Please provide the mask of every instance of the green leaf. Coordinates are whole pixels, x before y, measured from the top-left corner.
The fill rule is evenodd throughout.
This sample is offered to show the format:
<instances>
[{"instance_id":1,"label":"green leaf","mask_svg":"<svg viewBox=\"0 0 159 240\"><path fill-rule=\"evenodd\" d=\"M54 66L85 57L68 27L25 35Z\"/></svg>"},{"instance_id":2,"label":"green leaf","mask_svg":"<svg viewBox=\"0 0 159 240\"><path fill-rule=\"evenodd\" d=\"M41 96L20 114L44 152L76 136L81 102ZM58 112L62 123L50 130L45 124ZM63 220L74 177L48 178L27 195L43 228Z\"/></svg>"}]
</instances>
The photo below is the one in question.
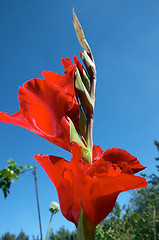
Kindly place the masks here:
<instances>
[{"instance_id":1,"label":"green leaf","mask_svg":"<svg viewBox=\"0 0 159 240\"><path fill-rule=\"evenodd\" d=\"M8 165L10 166L14 166L15 167L16 166L16 162L11 159L8 160Z\"/></svg>"},{"instance_id":2,"label":"green leaf","mask_svg":"<svg viewBox=\"0 0 159 240\"><path fill-rule=\"evenodd\" d=\"M31 167L29 165L25 165L25 169L29 169Z\"/></svg>"}]
</instances>

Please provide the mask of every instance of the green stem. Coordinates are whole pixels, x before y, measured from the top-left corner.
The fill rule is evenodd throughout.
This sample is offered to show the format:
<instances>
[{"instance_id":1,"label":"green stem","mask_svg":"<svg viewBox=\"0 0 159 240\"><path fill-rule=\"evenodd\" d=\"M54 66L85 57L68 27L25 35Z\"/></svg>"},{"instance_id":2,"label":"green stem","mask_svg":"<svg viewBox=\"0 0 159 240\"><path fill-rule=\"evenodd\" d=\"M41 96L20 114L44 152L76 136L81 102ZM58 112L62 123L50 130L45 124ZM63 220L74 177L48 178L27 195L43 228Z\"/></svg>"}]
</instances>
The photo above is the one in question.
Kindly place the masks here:
<instances>
[{"instance_id":1,"label":"green stem","mask_svg":"<svg viewBox=\"0 0 159 240\"><path fill-rule=\"evenodd\" d=\"M91 61L92 59L93 65L95 67L91 68L91 73L92 77L91 80L92 84L91 85L90 96L92 100L93 110L93 112L90 112L90 113L87 118L87 135L86 139L88 146L89 149L92 155L93 145L93 131L94 115L94 110L95 100L95 96L96 80L96 70L94 60L92 57Z\"/></svg>"},{"instance_id":2,"label":"green stem","mask_svg":"<svg viewBox=\"0 0 159 240\"><path fill-rule=\"evenodd\" d=\"M53 215L55 214L53 213L52 212L50 219L47 231L45 240L49 239L48 238L48 236L49 232L52 219Z\"/></svg>"}]
</instances>

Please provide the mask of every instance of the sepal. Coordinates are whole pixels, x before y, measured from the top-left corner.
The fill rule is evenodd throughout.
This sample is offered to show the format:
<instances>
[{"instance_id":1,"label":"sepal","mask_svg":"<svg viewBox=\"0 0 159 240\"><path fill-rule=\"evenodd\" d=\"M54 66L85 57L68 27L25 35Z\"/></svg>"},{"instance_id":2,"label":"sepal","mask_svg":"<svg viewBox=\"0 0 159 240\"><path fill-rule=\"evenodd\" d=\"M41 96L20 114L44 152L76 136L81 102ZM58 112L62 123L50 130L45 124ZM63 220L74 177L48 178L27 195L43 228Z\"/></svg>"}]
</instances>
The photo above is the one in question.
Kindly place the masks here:
<instances>
[{"instance_id":1,"label":"sepal","mask_svg":"<svg viewBox=\"0 0 159 240\"><path fill-rule=\"evenodd\" d=\"M80 135L85 139L86 139L87 125L87 121L86 117L84 113L81 105L79 105L80 109L79 120L79 125Z\"/></svg>"},{"instance_id":2,"label":"sepal","mask_svg":"<svg viewBox=\"0 0 159 240\"><path fill-rule=\"evenodd\" d=\"M86 162L91 164L92 162L92 158L91 154L89 150L84 144L81 139L80 139L78 134L73 123L69 117L68 116L70 127L70 143L73 142L77 143L81 148L82 146L82 159L86 161Z\"/></svg>"},{"instance_id":3,"label":"sepal","mask_svg":"<svg viewBox=\"0 0 159 240\"><path fill-rule=\"evenodd\" d=\"M78 225L77 230L78 240L95 240L95 226L90 222L86 216L84 211L83 206L82 206L79 219L78 221Z\"/></svg>"},{"instance_id":4,"label":"sepal","mask_svg":"<svg viewBox=\"0 0 159 240\"><path fill-rule=\"evenodd\" d=\"M85 86L87 89L90 94L91 84L90 80L85 70L83 68L83 81L85 85Z\"/></svg>"},{"instance_id":5,"label":"sepal","mask_svg":"<svg viewBox=\"0 0 159 240\"><path fill-rule=\"evenodd\" d=\"M97 77L94 75L96 74L96 70L94 61L92 61L92 60L85 50L83 51L85 52L81 53L81 57L85 65L91 80Z\"/></svg>"},{"instance_id":6,"label":"sepal","mask_svg":"<svg viewBox=\"0 0 159 240\"><path fill-rule=\"evenodd\" d=\"M90 96L83 82L82 81L80 74L78 70L79 69L76 69L75 76L75 86L78 91L79 95L79 98L81 102L82 107L85 113L85 114L87 118L88 114L92 114L94 110L93 101Z\"/></svg>"}]
</instances>

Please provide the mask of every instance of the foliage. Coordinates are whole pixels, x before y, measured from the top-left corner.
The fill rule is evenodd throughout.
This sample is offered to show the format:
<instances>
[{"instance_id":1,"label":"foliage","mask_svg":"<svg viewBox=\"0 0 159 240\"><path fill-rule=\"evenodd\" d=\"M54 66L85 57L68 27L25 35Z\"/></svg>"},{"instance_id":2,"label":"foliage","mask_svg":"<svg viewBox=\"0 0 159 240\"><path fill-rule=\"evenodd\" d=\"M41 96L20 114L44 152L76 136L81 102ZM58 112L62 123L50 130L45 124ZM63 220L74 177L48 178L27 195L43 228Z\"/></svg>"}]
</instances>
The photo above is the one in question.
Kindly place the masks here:
<instances>
[{"instance_id":1,"label":"foliage","mask_svg":"<svg viewBox=\"0 0 159 240\"><path fill-rule=\"evenodd\" d=\"M11 186L11 182L12 184L16 178L17 181L19 174L26 172L27 170L34 169L34 167L33 166L29 167L31 166L25 166L24 168L21 166L17 166L15 161L11 159L8 160L8 165L2 170L0 170L0 187L3 191L5 199L6 198L10 192L9 190Z\"/></svg>"},{"instance_id":2,"label":"foliage","mask_svg":"<svg viewBox=\"0 0 159 240\"><path fill-rule=\"evenodd\" d=\"M147 177L149 185L146 189L135 190L132 194L131 203L131 213L130 217L131 225L134 229L135 238L133 239L150 239L154 240L159 239L159 186L159 177L155 174L148 175L150 176L145 175L145 177ZM154 142L159 152L159 142L156 141ZM156 164L157 170L158 172L159 170L159 166L157 165ZM156 162L157 160L158 162L159 158L155 158Z\"/></svg>"},{"instance_id":3,"label":"foliage","mask_svg":"<svg viewBox=\"0 0 159 240\"><path fill-rule=\"evenodd\" d=\"M103 228L104 227L100 224L98 224L96 228L95 239L98 240L104 239L105 234Z\"/></svg>"},{"instance_id":4,"label":"foliage","mask_svg":"<svg viewBox=\"0 0 159 240\"><path fill-rule=\"evenodd\" d=\"M125 206L121 209L119 205L117 204L112 212L107 219L104 220L101 225L102 235L104 231L104 237L100 235L100 238L95 239L120 240L143 240L147 239L151 240L155 240L159 239L159 198L158 194L159 190L159 186L154 187L151 183L146 189L136 190L132 193L132 196L130 200L130 204L127 206Z\"/></svg>"},{"instance_id":5,"label":"foliage","mask_svg":"<svg viewBox=\"0 0 159 240\"><path fill-rule=\"evenodd\" d=\"M134 239L140 240L141 239L146 239L153 240L158 238L159 240L159 198L158 194L159 190L159 185L157 186L158 185L149 184L149 188L136 191L133 192L133 196L131 200L131 209L129 215L129 223L131 224L131 228L133 228Z\"/></svg>"},{"instance_id":6,"label":"foliage","mask_svg":"<svg viewBox=\"0 0 159 240\"><path fill-rule=\"evenodd\" d=\"M8 166L4 169L0 171L0 188L2 188L4 195L5 199L9 193L9 189L11 185L11 182L14 182L14 179L18 179L18 175L19 175L23 168L22 166L17 167L16 162L11 159L9 160L8 161Z\"/></svg>"},{"instance_id":7,"label":"foliage","mask_svg":"<svg viewBox=\"0 0 159 240\"><path fill-rule=\"evenodd\" d=\"M49 236L49 240L75 240L77 239L77 235L76 232L72 231L74 232L69 232L71 231L67 230L63 227L62 227L54 234L52 230L50 232Z\"/></svg>"}]
</instances>

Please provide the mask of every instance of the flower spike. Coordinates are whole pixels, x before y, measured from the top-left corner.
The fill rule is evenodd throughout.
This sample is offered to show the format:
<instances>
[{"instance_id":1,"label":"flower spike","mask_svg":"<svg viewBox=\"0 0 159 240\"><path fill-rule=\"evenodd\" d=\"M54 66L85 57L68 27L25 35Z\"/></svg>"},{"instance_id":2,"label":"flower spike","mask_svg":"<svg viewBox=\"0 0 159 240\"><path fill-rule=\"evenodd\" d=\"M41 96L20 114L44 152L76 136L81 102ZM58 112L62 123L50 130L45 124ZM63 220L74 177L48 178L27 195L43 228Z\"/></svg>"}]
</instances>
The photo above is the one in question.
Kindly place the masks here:
<instances>
[{"instance_id":1,"label":"flower spike","mask_svg":"<svg viewBox=\"0 0 159 240\"><path fill-rule=\"evenodd\" d=\"M81 53L81 55L83 62L86 67L87 71L89 75L89 82L87 78L85 80L90 83L90 91L89 91L88 82L86 85L88 86L85 86L85 90L88 90L88 93L87 91L83 91L84 87L81 92L81 90L82 84L80 84L80 91L79 88L79 73L81 68L78 63L76 73L76 87L79 93L80 100L84 111L87 118L87 129L86 138L87 146L92 154L93 144L93 132L94 112L95 95L96 79L96 71L94 59L90 48L85 38L85 36L83 30L79 21L73 9L73 17L74 21L73 23L76 33L78 39L80 44L84 51L84 53ZM81 99L81 94L82 92L82 99L84 95L86 100L90 99L91 101L86 101L82 102ZM88 104L91 102L91 107L88 108ZM83 81L84 84L84 79L84 77L81 82ZM88 109L87 110L87 111L84 110ZM79 72L78 71L79 68Z\"/></svg>"},{"instance_id":2,"label":"flower spike","mask_svg":"<svg viewBox=\"0 0 159 240\"><path fill-rule=\"evenodd\" d=\"M23 87L20 87L18 96L20 109L17 113L10 115L6 113L0 112L0 122L13 124L29 130L64 149L69 151L73 154L70 162L60 157L49 155L36 154L34 157L42 167L56 188L58 195L61 211L65 218L74 223L77 227L78 237L80 240L95 239L95 228L112 210L115 204L118 195L122 192L134 189L147 187L146 179L134 175L145 168L134 156L122 149L116 148L107 149L105 152L98 146L93 144L93 129L96 77L96 69L95 64L91 50L85 38L84 33L73 8L73 23L79 42L83 49L83 53L80 53L85 69L75 55L73 59L75 65L73 65L70 58L61 59L65 72L64 76L51 71L43 71L43 79L32 79L24 83ZM58 205L50 206L50 210L52 215L58 211Z\"/></svg>"}]
</instances>

